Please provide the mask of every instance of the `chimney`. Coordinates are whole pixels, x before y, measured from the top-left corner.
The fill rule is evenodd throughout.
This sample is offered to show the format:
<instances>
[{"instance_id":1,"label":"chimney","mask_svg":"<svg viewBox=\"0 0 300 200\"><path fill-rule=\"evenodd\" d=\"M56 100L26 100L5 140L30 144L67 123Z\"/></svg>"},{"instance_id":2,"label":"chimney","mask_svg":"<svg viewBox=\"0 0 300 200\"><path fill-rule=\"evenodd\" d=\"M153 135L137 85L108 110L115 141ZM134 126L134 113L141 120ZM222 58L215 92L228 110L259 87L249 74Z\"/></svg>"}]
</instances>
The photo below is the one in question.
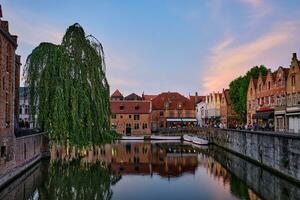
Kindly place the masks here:
<instances>
[{"instance_id":1,"label":"chimney","mask_svg":"<svg viewBox=\"0 0 300 200\"><path fill-rule=\"evenodd\" d=\"M293 53L292 58L292 60L297 60L297 53Z\"/></svg>"}]
</instances>

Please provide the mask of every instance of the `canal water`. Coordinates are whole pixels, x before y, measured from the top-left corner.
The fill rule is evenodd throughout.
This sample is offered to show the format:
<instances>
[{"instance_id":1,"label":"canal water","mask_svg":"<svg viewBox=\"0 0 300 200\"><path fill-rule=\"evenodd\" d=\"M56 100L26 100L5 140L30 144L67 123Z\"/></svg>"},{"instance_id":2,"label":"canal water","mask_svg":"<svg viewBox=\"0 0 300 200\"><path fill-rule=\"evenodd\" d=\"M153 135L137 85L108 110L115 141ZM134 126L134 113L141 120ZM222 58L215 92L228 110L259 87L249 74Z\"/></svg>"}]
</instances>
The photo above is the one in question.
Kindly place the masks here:
<instances>
[{"instance_id":1,"label":"canal water","mask_svg":"<svg viewBox=\"0 0 300 200\"><path fill-rule=\"evenodd\" d=\"M23 200L40 199L44 200L60 199L64 200L77 199L152 200L166 199L179 200L199 200L248 199L252 200L265 199L300 199L300 186L282 178L254 164L215 146L198 146L183 142L127 142L123 141L101 146L78 149L74 147L55 145L51 151L51 159L41 161L0 192L0 199L9 200Z\"/></svg>"}]
</instances>

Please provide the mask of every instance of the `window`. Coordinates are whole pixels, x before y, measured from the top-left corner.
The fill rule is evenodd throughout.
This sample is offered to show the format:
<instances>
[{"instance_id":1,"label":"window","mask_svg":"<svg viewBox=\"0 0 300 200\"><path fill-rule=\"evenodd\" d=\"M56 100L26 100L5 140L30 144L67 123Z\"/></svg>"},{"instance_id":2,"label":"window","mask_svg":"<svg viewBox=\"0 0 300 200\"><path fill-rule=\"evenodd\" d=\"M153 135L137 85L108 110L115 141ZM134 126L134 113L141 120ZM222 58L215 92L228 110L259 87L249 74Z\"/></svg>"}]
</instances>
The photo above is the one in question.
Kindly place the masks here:
<instances>
[{"instance_id":1,"label":"window","mask_svg":"<svg viewBox=\"0 0 300 200\"><path fill-rule=\"evenodd\" d=\"M253 89L251 87L250 91L250 95L254 94L253 93Z\"/></svg>"},{"instance_id":2,"label":"window","mask_svg":"<svg viewBox=\"0 0 300 200\"><path fill-rule=\"evenodd\" d=\"M142 126L143 129L147 129L147 123L143 123Z\"/></svg>"},{"instance_id":3,"label":"window","mask_svg":"<svg viewBox=\"0 0 300 200\"><path fill-rule=\"evenodd\" d=\"M19 114L22 114L22 108L19 109Z\"/></svg>"},{"instance_id":4,"label":"window","mask_svg":"<svg viewBox=\"0 0 300 200\"><path fill-rule=\"evenodd\" d=\"M131 115L129 115L129 118L131 118Z\"/></svg>"},{"instance_id":5,"label":"window","mask_svg":"<svg viewBox=\"0 0 300 200\"><path fill-rule=\"evenodd\" d=\"M29 109L27 108L25 108L25 114L29 114Z\"/></svg>"},{"instance_id":6,"label":"window","mask_svg":"<svg viewBox=\"0 0 300 200\"><path fill-rule=\"evenodd\" d=\"M120 118L122 119L123 117L121 114Z\"/></svg>"},{"instance_id":7,"label":"window","mask_svg":"<svg viewBox=\"0 0 300 200\"><path fill-rule=\"evenodd\" d=\"M6 146L1 146L1 158L7 157L6 156Z\"/></svg>"},{"instance_id":8,"label":"window","mask_svg":"<svg viewBox=\"0 0 300 200\"><path fill-rule=\"evenodd\" d=\"M291 85L294 86L295 86L296 81L295 77L296 79L295 75L292 75L291 80Z\"/></svg>"},{"instance_id":9,"label":"window","mask_svg":"<svg viewBox=\"0 0 300 200\"><path fill-rule=\"evenodd\" d=\"M136 107L135 105L135 110L139 110L140 107L137 105Z\"/></svg>"},{"instance_id":10,"label":"window","mask_svg":"<svg viewBox=\"0 0 300 200\"><path fill-rule=\"evenodd\" d=\"M139 123L135 123L134 125L134 129L139 129Z\"/></svg>"},{"instance_id":11,"label":"window","mask_svg":"<svg viewBox=\"0 0 300 200\"><path fill-rule=\"evenodd\" d=\"M122 106L124 105L120 106L120 110L124 110L124 106Z\"/></svg>"},{"instance_id":12,"label":"window","mask_svg":"<svg viewBox=\"0 0 300 200\"><path fill-rule=\"evenodd\" d=\"M116 119L116 114L112 114L111 118L114 119Z\"/></svg>"},{"instance_id":13,"label":"window","mask_svg":"<svg viewBox=\"0 0 300 200\"><path fill-rule=\"evenodd\" d=\"M160 117L163 117L164 113L163 115L163 111L160 111L160 115L159 113Z\"/></svg>"},{"instance_id":14,"label":"window","mask_svg":"<svg viewBox=\"0 0 300 200\"><path fill-rule=\"evenodd\" d=\"M272 88L271 87L270 80L268 83L268 89Z\"/></svg>"},{"instance_id":15,"label":"window","mask_svg":"<svg viewBox=\"0 0 300 200\"><path fill-rule=\"evenodd\" d=\"M139 120L140 118L140 116L138 115L134 115L134 120Z\"/></svg>"},{"instance_id":16,"label":"window","mask_svg":"<svg viewBox=\"0 0 300 200\"><path fill-rule=\"evenodd\" d=\"M259 91L261 91L261 84L259 84Z\"/></svg>"}]
</instances>

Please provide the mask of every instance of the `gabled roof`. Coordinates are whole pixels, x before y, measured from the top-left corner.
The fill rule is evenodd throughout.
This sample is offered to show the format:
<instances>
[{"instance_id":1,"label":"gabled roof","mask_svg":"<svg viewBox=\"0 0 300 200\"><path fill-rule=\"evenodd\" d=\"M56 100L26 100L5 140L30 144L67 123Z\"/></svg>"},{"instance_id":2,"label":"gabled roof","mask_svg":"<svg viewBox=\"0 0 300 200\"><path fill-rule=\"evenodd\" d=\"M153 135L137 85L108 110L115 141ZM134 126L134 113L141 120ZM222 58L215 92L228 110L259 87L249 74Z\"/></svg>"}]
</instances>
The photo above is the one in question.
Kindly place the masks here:
<instances>
[{"instance_id":1,"label":"gabled roof","mask_svg":"<svg viewBox=\"0 0 300 200\"><path fill-rule=\"evenodd\" d=\"M125 100L143 100L141 99L143 98L138 95L134 93L131 94L125 97Z\"/></svg>"},{"instance_id":2,"label":"gabled roof","mask_svg":"<svg viewBox=\"0 0 300 200\"><path fill-rule=\"evenodd\" d=\"M150 101L154 99L154 98L158 96L159 95L147 95L143 94L142 98L144 99L142 100L150 100Z\"/></svg>"},{"instance_id":3,"label":"gabled roof","mask_svg":"<svg viewBox=\"0 0 300 200\"><path fill-rule=\"evenodd\" d=\"M224 96L228 105L232 104L231 103L231 102L229 94L229 89L225 89L224 91L223 89Z\"/></svg>"},{"instance_id":4,"label":"gabled roof","mask_svg":"<svg viewBox=\"0 0 300 200\"><path fill-rule=\"evenodd\" d=\"M152 100L152 109L155 110L162 110L166 109L166 105L164 104L168 104L168 109L173 110L174 110L178 109L178 105L181 104L181 109L186 110L194 110L195 108L194 102L191 100L176 92L165 92L160 94Z\"/></svg>"},{"instance_id":5,"label":"gabled roof","mask_svg":"<svg viewBox=\"0 0 300 200\"><path fill-rule=\"evenodd\" d=\"M116 114L147 114L151 112L151 102L149 101L133 101L122 100L118 101L111 101L110 103L111 113Z\"/></svg>"},{"instance_id":6,"label":"gabled roof","mask_svg":"<svg viewBox=\"0 0 300 200\"><path fill-rule=\"evenodd\" d=\"M118 89L116 90L115 91L111 96L112 97L123 97L123 96L119 90Z\"/></svg>"},{"instance_id":7,"label":"gabled roof","mask_svg":"<svg viewBox=\"0 0 300 200\"><path fill-rule=\"evenodd\" d=\"M195 105L203 101L205 101L206 97L207 96L196 96L190 95L189 97L191 101L192 101L196 104Z\"/></svg>"}]
</instances>

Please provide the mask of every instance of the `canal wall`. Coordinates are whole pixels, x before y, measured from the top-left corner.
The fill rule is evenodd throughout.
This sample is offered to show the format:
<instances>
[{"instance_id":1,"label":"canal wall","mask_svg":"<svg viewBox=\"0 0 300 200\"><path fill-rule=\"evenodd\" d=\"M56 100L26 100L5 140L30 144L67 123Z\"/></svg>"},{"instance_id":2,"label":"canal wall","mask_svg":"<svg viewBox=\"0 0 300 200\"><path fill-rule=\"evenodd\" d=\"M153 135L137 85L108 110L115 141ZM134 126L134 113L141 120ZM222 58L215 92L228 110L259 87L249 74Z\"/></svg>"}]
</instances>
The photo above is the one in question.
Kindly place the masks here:
<instances>
[{"instance_id":1,"label":"canal wall","mask_svg":"<svg viewBox=\"0 0 300 200\"><path fill-rule=\"evenodd\" d=\"M211 147L214 149L210 153L211 156L227 170L236 177L241 180L250 188L263 199L269 200L280 199L287 199L294 200L299 199L300 195L299 187L287 180L279 176L273 174L268 170L244 159L221 148Z\"/></svg>"},{"instance_id":2,"label":"canal wall","mask_svg":"<svg viewBox=\"0 0 300 200\"><path fill-rule=\"evenodd\" d=\"M273 171L278 173L283 176L299 183L300 183L300 135L279 133L264 132L260 132L237 130L226 129L208 128L199 128L193 133L196 133L204 138L208 139L212 143L238 154L243 157L255 162Z\"/></svg>"},{"instance_id":3,"label":"canal wall","mask_svg":"<svg viewBox=\"0 0 300 200\"><path fill-rule=\"evenodd\" d=\"M38 161L47 154L48 150L48 140L44 133L33 133L35 134L21 135L16 135L14 138L14 147L9 154L13 157L8 163L4 159L0 165L0 189L4 188L7 184L11 182Z\"/></svg>"}]
</instances>

